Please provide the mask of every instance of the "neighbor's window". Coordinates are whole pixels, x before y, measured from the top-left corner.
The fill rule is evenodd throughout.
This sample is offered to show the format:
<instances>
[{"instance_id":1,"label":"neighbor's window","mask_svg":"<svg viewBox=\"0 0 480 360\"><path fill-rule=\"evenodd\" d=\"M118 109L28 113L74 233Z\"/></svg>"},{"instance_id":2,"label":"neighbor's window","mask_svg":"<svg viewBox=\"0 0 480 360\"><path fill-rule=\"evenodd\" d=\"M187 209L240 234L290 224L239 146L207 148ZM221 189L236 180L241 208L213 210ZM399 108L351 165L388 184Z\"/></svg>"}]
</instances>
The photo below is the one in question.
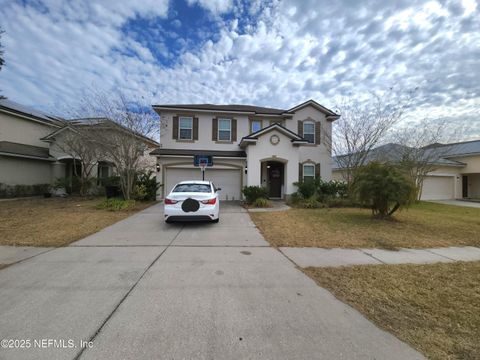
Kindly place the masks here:
<instances>
[{"instance_id":1,"label":"neighbor's window","mask_svg":"<svg viewBox=\"0 0 480 360\"><path fill-rule=\"evenodd\" d=\"M312 164L304 164L303 167L303 181L306 181L315 179L315 166Z\"/></svg>"},{"instance_id":2,"label":"neighbor's window","mask_svg":"<svg viewBox=\"0 0 480 360\"><path fill-rule=\"evenodd\" d=\"M179 139L184 140L192 140L193 128L193 121L192 117L180 117L179 120Z\"/></svg>"},{"instance_id":3,"label":"neighbor's window","mask_svg":"<svg viewBox=\"0 0 480 360\"><path fill-rule=\"evenodd\" d=\"M315 126L314 122L304 122L303 125L303 137L310 143L315 143Z\"/></svg>"},{"instance_id":4,"label":"neighbor's window","mask_svg":"<svg viewBox=\"0 0 480 360\"><path fill-rule=\"evenodd\" d=\"M251 123L251 133L257 132L258 131L262 129L262 121L260 120L253 120Z\"/></svg>"},{"instance_id":5,"label":"neighbor's window","mask_svg":"<svg viewBox=\"0 0 480 360\"><path fill-rule=\"evenodd\" d=\"M221 141L231 141L231 119L225 119L221 118L219 119L218 120L218 140Z\"/></svg>"}]
</instances>

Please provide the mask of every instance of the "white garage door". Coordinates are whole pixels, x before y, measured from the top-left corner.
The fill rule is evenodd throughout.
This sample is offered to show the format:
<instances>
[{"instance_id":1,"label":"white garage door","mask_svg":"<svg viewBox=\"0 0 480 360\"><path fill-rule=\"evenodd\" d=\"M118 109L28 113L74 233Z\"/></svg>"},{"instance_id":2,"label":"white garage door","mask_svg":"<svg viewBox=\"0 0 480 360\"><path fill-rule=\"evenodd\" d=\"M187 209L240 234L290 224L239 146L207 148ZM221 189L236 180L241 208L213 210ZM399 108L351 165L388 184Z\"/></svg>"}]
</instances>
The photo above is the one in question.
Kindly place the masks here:
<instances>
[{"instance_id":1,"label":"white garage door","mask_svg":"<svg viewBox=\"0 0 480 360\"><path fill-rule=\"evenodd\" d=\"M223 169L207 168L205 172L205 179L213 182L215 186L221 188L220 195L220 199L225 200L240 200L241 182L241 171L236 169ZM165 185L166 194L168 194L177 183L188 180L202 180L201 170L198 168L166 168Z\"/></svg>"},{"instance_id":2,"label":"white garage door","mask_svg":"<svg viewBox=\"0 0 480 360\"><path fill-rule=\"evenodd\" d=\"M454 199L454 176L429 176L424 179L422 194L421 197L422 200L435 200Z\"/></svg>"}]
</instances>

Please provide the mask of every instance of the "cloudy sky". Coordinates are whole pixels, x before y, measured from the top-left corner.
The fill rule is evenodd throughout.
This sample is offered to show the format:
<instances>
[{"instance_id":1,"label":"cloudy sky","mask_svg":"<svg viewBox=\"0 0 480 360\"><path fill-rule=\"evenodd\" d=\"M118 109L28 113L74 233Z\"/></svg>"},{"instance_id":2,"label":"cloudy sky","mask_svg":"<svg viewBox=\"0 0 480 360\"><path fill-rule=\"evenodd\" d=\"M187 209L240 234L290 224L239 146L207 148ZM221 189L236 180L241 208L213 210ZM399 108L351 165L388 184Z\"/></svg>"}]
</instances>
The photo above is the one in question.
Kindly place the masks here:
<instances>
[{"instance_id":1,"label":"cloudy sky","mask_svg":"<svg viewBox=\"0 0 480 360\"><path fill-rule=\"evenodd\" d=\"M374 0L350 0L328 1L300 0L240 2L236 0L92 0L86 1L36 0L0 0L0 25L5 31L2 40L5 50L6 64L0 73L0 91L12 100L51 111L75 102L86 88L120 89L125 93L143 97L152 103L239 103L288 108L311 97L330 108L344 96L361 97L369 91L381 92L392 86L406 91L418 87L411 113L412 118L448 118L471 125L469 136L480 137L480 5L478 0L436 1Z\"/></svg>"}]
</instances>

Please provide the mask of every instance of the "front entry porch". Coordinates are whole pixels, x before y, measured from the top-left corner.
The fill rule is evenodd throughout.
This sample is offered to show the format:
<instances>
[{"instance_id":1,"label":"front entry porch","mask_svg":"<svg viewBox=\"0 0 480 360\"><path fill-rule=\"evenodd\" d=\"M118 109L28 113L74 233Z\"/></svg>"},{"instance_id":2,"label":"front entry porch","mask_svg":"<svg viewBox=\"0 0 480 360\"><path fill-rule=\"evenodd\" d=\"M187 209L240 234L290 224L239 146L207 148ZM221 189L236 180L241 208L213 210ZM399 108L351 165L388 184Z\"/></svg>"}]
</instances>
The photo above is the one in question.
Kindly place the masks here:
<instances>
[{"instance_id":1,"label":"front entry porch","mask_svg":"<svg viewBox=\"0 0 480 360\"><path fill-rule=\"evenodd\" d=\"M261 175L262 185L267 189L269 198L274 199L279 199L284 198L285 190L285 165L283 162L270 160L268 161L263 161L261 164Z\"/></svg>"}]
</instances>

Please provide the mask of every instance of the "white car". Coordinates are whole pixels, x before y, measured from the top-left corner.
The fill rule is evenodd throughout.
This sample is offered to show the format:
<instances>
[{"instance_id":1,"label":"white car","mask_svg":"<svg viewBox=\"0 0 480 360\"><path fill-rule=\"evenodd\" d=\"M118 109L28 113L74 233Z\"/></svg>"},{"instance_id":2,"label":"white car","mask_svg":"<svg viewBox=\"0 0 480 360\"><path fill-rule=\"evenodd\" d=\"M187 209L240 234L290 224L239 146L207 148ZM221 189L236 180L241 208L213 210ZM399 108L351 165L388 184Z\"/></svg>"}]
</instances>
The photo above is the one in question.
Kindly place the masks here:
<instances>
[{"instance_id":1,"label":"white car","mask_svg":"<svg viewBox=\"0 0 480 360\"><path fill-rule=\"evenodd\" d=\"M216 188L212 182L206 181L191 180L181 182L175 185L173 189L164 200L164 217L166 222L181 221L199 221L206 220L215 222L219 222L219 208L220 208L218 192L221 188Z\"/></svg>"}]
</instances>

